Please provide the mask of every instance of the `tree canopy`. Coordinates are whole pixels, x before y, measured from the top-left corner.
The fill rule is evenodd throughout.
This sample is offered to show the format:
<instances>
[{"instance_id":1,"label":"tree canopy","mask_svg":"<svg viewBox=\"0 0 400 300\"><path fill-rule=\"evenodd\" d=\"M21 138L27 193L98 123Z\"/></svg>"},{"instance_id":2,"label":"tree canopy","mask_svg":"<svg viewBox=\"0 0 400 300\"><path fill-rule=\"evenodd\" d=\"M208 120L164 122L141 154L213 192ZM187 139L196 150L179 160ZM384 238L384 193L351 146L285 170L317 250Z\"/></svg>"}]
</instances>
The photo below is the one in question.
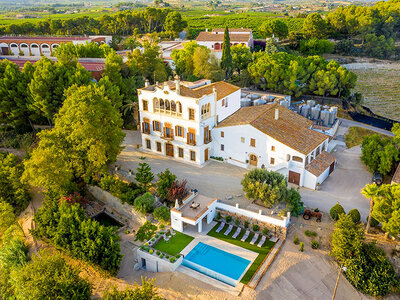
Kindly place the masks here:
<instances>
[{"instance_id":1,"label":"tree canopy","mask_svg":"<svg viewBox=\"0 0 400 300\"><path fill-rule=\"evenodd\" d=\"M28 180L32 185L46 188L48 190L55 190L64 193L70 190L72 183L82 180L88 182L93 174L106 170L108 164L115 161L120 151L124 135L121 129L122 123L121 116L108 98L104 96L104 91L95 85L71 87L66 93L66 99L55 120L55 126L50 130L45 130L37 134L40 140L37 148L32 151L31 158L25 162L24 178Z\"/></svg>"},{"instance_id":2,"label":"tree canopy","mask_svg":"<svg viewBox=\"0 0 400 300\"><path fill-rule=\"evenodd\" d=\"M267 53L257 55L255 59L249 64L248 69L251 76L259 88L292 95L297 97L303 94L308 93L325 96L335 96L340 97L349 95L352 88L354 88L356 81L356 75L340 65L335 61L327 61L321 57L315 56L302 57L282 52L269 54Z\"/></svg>"},{"instance_id":3,"label":"tree canopy","mask_svg":"<svg viewBox=\"0 0 400 300\"><path fill-rule=\"evenodd\" d=\"M384 184L378 187L374 195L370 196L374 198L374 204L372 213L372 217L378 221L382 223L382 229L389 234L395 237L400 234L400 184Z\"/></svg>"},{"instance_id":4,"label":"tree canopy","mask_svg":"<svg viewBox=\"0 0 400 300\"><path fill-rule=\"evenodd\" d=\"M1 153L0 151L0 200L10 204L16 214L18 214L26 208L31 198L28 185L27 185L21 181L21 177L24 171L24 166L21 160L15 155L10 153L9 154Z\"/></svg>"},{"instance_id":5,"label":"tree canopy","mask_svg":"<svg viewBox=\"0 0 400 300\"><path fill-rule=\"evenodd\" d=\"M266 21L260 26L260 34L265 38L274 36L283 39L281 38L286 38L288 35L288 27L286 23L278 19L270 19Z\"/></svg>"},{"instance_id":6,"label":"tree canopy","mask_svg":"<svg viewBox=\"0 0 400 300\"><path fill-rule=\"evenodd\" d=\"M267 205L272 206L287 199L287 183L286 178L282 175L276 172L269 171L262 169L256 168L247 173L244 177L241 182L242 186L247 198L253 200L259 199Z\"/></svg>"},{"instance_id":7,"label":"tree canopy","mask_svg":"<svg viewBox=\"0 0 400 300\"><path fill-rule=\"evenodd\" d=\"M389 173L392 169L394 165L399 159L399 151L393 139L388 137L384 137L378 134L372 134L374 135L365 136L362 141L361 148L362 152L361 159L371 172L379 171L384 175Z\"/></svg>"},{"instance_id":8,"label":"tree canopy","mask_svg":"<svg viewBox=\"0 0 400 300\"><path fill-rule=\"evenodd\" d=\"M225 28L223 41L222 48L222 55L220 64L221 68L225 73L226 78L230 78L232 75L233 69L233 65L231 51L231 47L229 30L227 26Z\"/></svg>"}]
</instances>

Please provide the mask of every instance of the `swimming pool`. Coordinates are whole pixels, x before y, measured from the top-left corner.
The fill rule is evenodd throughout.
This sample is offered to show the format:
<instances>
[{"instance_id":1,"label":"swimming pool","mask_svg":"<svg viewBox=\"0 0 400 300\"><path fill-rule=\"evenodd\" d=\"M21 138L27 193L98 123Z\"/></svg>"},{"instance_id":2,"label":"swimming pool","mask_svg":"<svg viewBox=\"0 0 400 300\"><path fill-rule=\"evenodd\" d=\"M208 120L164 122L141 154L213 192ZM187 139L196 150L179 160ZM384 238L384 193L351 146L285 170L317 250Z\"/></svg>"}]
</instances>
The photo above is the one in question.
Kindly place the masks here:
<instances>
[{"instance_id":1,"label":"swimming pool","mask_svg":"<svg viewBox=\"0 0 400 300\"><path fill-rule=\"evenodd\" d=\"M250 263L251 261L200 242L184 257L182 264L183 265L204 274L233 286L235 286Z\"/></svg>"}]
</instances>

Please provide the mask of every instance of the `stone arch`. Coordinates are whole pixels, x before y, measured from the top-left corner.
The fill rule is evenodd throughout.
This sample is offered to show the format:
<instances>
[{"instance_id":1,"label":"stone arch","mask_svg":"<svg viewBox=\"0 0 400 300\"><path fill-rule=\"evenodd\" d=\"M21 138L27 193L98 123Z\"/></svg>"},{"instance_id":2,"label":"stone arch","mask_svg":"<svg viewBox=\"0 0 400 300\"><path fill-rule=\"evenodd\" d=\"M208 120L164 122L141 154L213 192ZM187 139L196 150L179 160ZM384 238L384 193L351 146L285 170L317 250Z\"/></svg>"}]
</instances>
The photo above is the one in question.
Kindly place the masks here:
<instances>
[{"instance_id":1,"label":"stone arch","mask_svg":"<svg viewBox=\"0 0 400 300\"><path fill-rule=\"evenodd\" d=\"M31 55L36 56L40 56L41 54L39 46L37 43L33 43L29 45L31 46L30 47Z\"/></svg>"},{"instance_id":2,"label":"stone arch","mask_svg":"<svg viewBox=\"0 0 400 300\"><path fill-rule=\"evenodd\" d=\"M12 54L17 55L19 54L19 47L17 43L11 43L10 45L10 49Z\"/></svg>"},{"instance_id":3,"label":"stone arch","mask_svg":"<svg viewBox=\"0 0 400 300\"><path fill-rule=\"evenodd\" d=\"M160 104L159 100L155 97L153 100L153 103L154 109L160 109Z\"/></svg>"},{"instance_id":4,"label":"stone arch","mask_svg":"<svg viewBox=\"0 0 400 300\"><path fill-rule=\"evenodd\" d=\"M181 114L182 112L182 104L178 101L176 104L177 108L177 112Z\"/></svg>"},{"instance_id":5,"label":"stone arch","mask_svg":"<svg viewBox=\"0 0 400 300\"><path fill-rule=\"evenodd\" d=\"M170 105L171 103L171 110L172 112L176 112L176 105L174 101L171 101Z\"/></svg>"},{"instance_id":6,"label":"stone arch","mask_svg":"<svg viewBox=\"0 0 400 300\"><path fill-rule=\"evenodd\" d=\"M50 56L51 52L50 47L47 43L44 43L40 45L41 49L43 55Z\"/></svg>"},{"instance_id":7,"label":"stone arch","mask_svg":"<svg viewBox=\"0 0 400 300\"><path fill-rule=\"evenodd\" d=\"M30 54L29 45L26 43L21 43L20 46L20 50L23 52L24 56L29 56Z\"/></svg>"}]
</instances>

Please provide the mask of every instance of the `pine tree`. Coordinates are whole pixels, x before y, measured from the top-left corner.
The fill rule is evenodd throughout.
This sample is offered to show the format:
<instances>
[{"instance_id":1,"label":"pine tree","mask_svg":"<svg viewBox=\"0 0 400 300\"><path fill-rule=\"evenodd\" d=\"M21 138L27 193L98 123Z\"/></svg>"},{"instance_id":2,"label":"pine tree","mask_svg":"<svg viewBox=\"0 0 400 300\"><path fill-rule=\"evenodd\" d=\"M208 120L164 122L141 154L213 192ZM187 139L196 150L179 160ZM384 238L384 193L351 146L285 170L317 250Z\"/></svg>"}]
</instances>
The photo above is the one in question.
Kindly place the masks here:
<instances>
[{"instance_id":1,"label":"pine tree","mask_svg":"<svg viewBox=\"0 0 400 300\"><path fill-rule=\"evenodd\" d=\"M233 70L233 64L232 57L230 49L230 39L228 27L225 28L223 43L222 48L222 52L221 65L220 63L221 68L225 71L226 78L228 79L232 76Z\"/></svg>"},{"instance_id":2,"label":"pine tree","mask_svg":"<svg viewBox=\"0 0 400 300\"><path fill-rule=\"evenodd\" d=\"M154 176L152 172L151 173L151 168L146 162L143 162L139 163L139 167L136 168L137 172L135 175L135 180L141 185L143 189L147 191L149 188L151 183L154 178ZM143 157L139 158L143 161L145 160L145 157Z\"/></svg>"}]
</instances>

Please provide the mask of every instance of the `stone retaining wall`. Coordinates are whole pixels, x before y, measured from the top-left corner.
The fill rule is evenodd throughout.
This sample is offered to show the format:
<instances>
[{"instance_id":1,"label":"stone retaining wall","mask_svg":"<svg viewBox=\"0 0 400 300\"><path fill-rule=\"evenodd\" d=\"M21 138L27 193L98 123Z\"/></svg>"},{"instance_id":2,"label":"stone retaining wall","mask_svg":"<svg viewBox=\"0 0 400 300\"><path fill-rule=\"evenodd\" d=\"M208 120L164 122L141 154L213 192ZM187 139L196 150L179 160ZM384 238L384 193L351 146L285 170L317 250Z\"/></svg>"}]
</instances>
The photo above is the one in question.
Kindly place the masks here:
<instances>
[{"instance_id":1,"label":"stone retaining wall","mask_svg":"<svg viewBox=\"0 0 400 300\"><path fill-rule=\"evenodd\" d=\"M287 227L278 226L270 223L264 222L250 218L247 217L240 214L238 214L217 208L216 212L221 214L221 216L224 220L226 216L231 216L232 218L231 224L235 224L235 220L238 219L240 220L240 227L244 228L244 223L245 221L249 222L248 230L253 231L252 227L253 225L257 225L260 227L259 231L262 232L263 228L267 228L271 234L275 236L280 239L286 239L287 233Z\"/></svg>"},{"instance_id":2,"label":"stone retaining wall","mask_svg":"<svg viewBox=\"0 0 400 300\"><path fill-rule=\"evenodd\" d=\"M114 209L120 214L127 218L128 222L133 222L138 224L141 226L148 220L146 216L134 210L133 206L126 203L122 203L120 199L114 196L110 193L101 189L100 187L96 186L89 186L89 192L98 200L102 202L106 205Z\"/></svg>"}]
</instances>

